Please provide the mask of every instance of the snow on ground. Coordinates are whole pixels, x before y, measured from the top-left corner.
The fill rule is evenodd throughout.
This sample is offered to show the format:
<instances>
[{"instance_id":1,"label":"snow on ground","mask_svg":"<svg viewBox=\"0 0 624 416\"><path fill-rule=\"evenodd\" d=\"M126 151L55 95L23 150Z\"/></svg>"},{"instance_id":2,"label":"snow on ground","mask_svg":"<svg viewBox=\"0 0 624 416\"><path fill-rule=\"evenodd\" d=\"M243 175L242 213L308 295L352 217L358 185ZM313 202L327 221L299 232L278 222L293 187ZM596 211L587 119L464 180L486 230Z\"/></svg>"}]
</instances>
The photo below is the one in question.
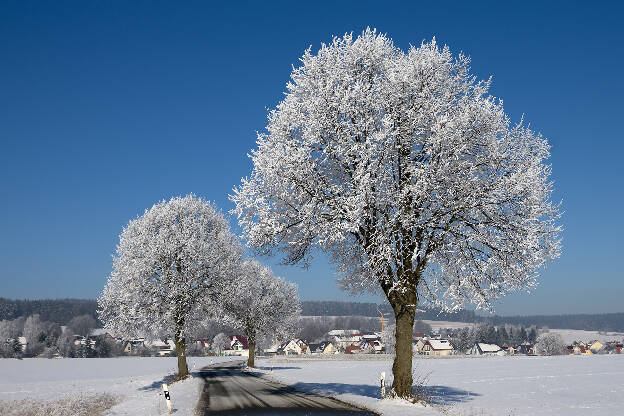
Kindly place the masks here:
<instances>
[{"instance_id":1,"label":"snow on ground","mask_svg":"<svg viewBox=\"0 0 624 416\"><path fill-rule=\"evenodd\" d=\"M261 372L267 376L294 386L298 389L331 396L392 416L412 415L429 416L444 414L450 416L482 415L487 416L546 416L592 415L620 414L624 404L624 355L596 355L586 356L526 357L528 356L437 359L414 359L416 375L428 378L427 391L435 403L434 408L424 409L387 400L379 401L379 373L385 371L391 383L391 361L385 360L376 361L287 359L260 360Z\"/></svg>"},{"instance_id":2,"label":"snow on ground","mask_svg":"<svg viewBox=\"0 0 624 416\"><path fill-rule=\"evenodd\" d=\"M332 360L285 358L257 360L262 374L304 390L330 396L392 416L412 415L425 416L482 416L551 416L620 414L624 403L624 355L592 355L594 356L449 358L443 359L414 359L417 376L428 376L427 391L435 403L434 408L424 408L389 400L379 400L379 373L385 371L391 383L391 359L354 360L332 356ZM161 394L161 382L176 372L177 358L135 358L125 357L100 359L28 359L22 360L0 359L0 399L9 401L30 398L49 400L80 394L111 393L120 398L120 402L107 415L167 415L164 398ZM177 415L190 415L197 402L203 380L197 377L170 385L171 396ZM229 357L189 357L189 367L197 369L213 362L233 359Z\"/></svg>"},{"instance_id":3,"label":"snow on ground","mask_svg":"<svg viewBox=\"0 0 624 416\"><path fill-rule=\"evenodd\" d=\"M177 371L177 357L119 357L119 358L59 359L0 359L0 401L4 400L9 401L30 398L53 400L63 396L74 396L80 393L112 393L119 398L120 403L108 412L107 415L153 415L168 414L161 388L163 380L168 382ZM204 379L197 377L193 377L184 381L173 383L170 387L172 402L179 415L190 415L197 402ZM231 360L233 357L188 357L189 370L193 371L212 363Z\"/></svg>"},{"instance_id":4,"label":"snow on ground","mask_svg":"<svg viewBox=\"0 0 624 416\"><path fill-rule=\"evenodd\" d=\"M624 333L613 332L595 331L564 329L551 329L548 331L560 334L566 344L570 344L575 341L584 342L588 342L592 340L598 340L602 342L609 341L622 341L624 338Z\"/></svg>"}]
</instances>

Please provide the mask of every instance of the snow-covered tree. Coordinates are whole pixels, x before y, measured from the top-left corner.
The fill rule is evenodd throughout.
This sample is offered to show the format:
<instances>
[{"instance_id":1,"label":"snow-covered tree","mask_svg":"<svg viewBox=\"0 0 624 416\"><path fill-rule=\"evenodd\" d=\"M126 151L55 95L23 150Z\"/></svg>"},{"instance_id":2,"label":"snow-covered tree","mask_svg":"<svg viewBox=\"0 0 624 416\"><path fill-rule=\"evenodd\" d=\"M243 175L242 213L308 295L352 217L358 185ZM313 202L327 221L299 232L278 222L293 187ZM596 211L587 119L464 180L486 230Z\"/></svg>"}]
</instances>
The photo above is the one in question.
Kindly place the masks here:
<instances>
[{"instance_id":1,"label":"snow-covered tree","mask_svg":"<svg viewBox=\"0 0 624 416\"><path fill-rule=\"evenodd\" d=\"M59 337L56 342L56 345L60 354L65 358L74 357L76 352L76 347L74 343L74 338L71 330L66 328Z\"/></svg>"},{"instance_id":2,"label":"snow-covered tree","mask_svg":"<svg viewBox=\"0 0 624 416\"><path fill-rule=\"evenodd\" d=\"M356 38L348 34L322 46L316 55L309 48L301 59L302 65L293 70L284 100L270 113L266 132L259 135L256 149L252 151L253 171L234 191L235 212L251 245L266 254L281 249L286 263L307 263L315 246L329 253L339 272L342 286L354 292L384 292L396 316L396 356L393 366L395 394L409 398L412 384L411 341L414 313L419 303L455 311L468 301L480 308L489 308L493 300L511 290L530 289L536 284L537 273L547 260L560 256L559 209L551 200L550 166L544 163L549 156L548 141L521 123L512 125L500 102L487 94L491 81L478 81L470 72L468 56L453 57L448 47L439 47L435 40L405 52L395 47L391 39L368 29Z\"/></svg>"},{"instance_id":3,"label":"snow-covered tree","mask_svg":"<svg viewBox=\"0 0 624 416\"><path fill-rule=\"evenodd\" d=\"M473 331L468 327L464 327L458 331L456 335L452 340L452 342L456 350L461 353L464 353L472 347L475 343L475 335Z\"/></svg>"},{"instance_id":4,"label":"snow-covered tree","mask_svg":"<svg viewBox=\"0 0 624 416\"><path fill-rule=\"evenodd\" d=\"M131 221L122 232L113 265L113 270L98 301L100 318L113 333L128 335L152 335L173 334L178 360L179 378L189 375L185 353L187 335L199 321L203 320L215 310L214 302L229 286L236 265L240 260L241 249L235 237L230 231L228 221L213 205L193 195L159 202L140 217Z\"/></svg>"},{"instance_id":5,"label":"snow-covered tree","mask_svg":"<svg viewBox=\"0 0 624 416\"><path fill-rule=\"evenodd\" d=\"M529 343L535 343L537 338L537 332L535 327L531 327L529 333L528 331L527 338Z\"/></svg>"},{"instance_id":6,"label":"snow-covered tree","mask_svg":"<svg viewBox=\"0 0 624 416\"><path fill-rule=\"evenodd\" d=\"M504 325L502 325L498 327L497 332L497 344L500 346L507 344L508 344L508 340L509 336Z\"/></svg>"},{"instance_id":7,"label":"snow-covered tree","mask_svg":"<svg viewBox=\"0 0 624 416\"><path fill-rule=\"evenodd\" d=\"M211 349L214 353L219 355L223 353L223 351L229 348L231 344L229 337L224 333L219 333L214 336L211 346Z\"/></svg>"},{"instance_id":8,"label":"snow-covered tree","mask_svg":"<svg viewBox=\"0 0 624 416\"><path fill-rule=\"evenodd\" d=\"M85 314L85 315L76 316L70 320L67 326L73 331L73 334L88 337L96 325L96 322L92 315Z\"/></svg>"},{"instance_id":9,"label":"snow-covered tree","mask_svg":"<svg viewBox=\"0 0 624 416\"><path fill-rule=\"evenodd\" d=\"M255 350L257 341L261 335L282 338L292 335L299 320L301 309L296 285L285 281L273 275L271 270L254 260L247 260L240 265L238 272L238 282L233 291L223 298L221 302L225 312L226 322L244 333L248 340L249 348L248 367L254 367Z\"/></svg>"},{"instance_id":10,"label":"snow-covered tree","mask_svg":"<svg viewBox=\"0 0 624 416\"><path fill-rule=\"evenodd\" d=\"M47 327L46 323L41 320L39 314L35 314L28 317L24 323L23 334L27 341L27 354L33 356L42 352L45 346L46 331Z\"/></svg>"},{"instance_id":11,"label":"snow-covered tree","mask_svg":"<svg viewBox=\"0 0 624 416\"><path fill-rule=\"evenodd\" d=\"M557 333L546 333L539 336L535 345L535 350L536 354L549 356L552 355L560 355L564 354L565 344L561 336Z\"/></svg>"},{"instance_id":12,"label":"snow-covered tree","mask_svg":"<svg viewBox=\"0 0 624 416\"><path fill-rule=\"evenodd\" d=\"M0 339L14 339L22 335L25 324L26 317L22 316L12 320L4 320L0 321Z\"/></svg>"}]
</instances>

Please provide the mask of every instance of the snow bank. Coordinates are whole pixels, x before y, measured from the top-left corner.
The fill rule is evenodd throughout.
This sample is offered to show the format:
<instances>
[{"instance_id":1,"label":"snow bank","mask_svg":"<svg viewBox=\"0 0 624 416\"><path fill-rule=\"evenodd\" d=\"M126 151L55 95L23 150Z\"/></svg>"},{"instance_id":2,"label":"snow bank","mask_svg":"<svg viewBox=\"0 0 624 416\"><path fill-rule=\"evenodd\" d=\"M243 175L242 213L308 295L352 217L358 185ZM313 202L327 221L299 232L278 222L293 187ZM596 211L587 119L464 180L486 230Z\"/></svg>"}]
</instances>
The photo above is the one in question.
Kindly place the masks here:
<instances>
[{"instance_id":1,"label":"snow bank","mask_svg":"<svg viewBox=\"0 0 624 416\"><path fill-rule=\"evenodd\" d=\"M624 403L624 355L597 355L593 356L521 357L499 357L414 360L416 376L428 378L427 391L434 403L434 408L423 408L388 400L379 400L379 375L384 370L390 379L392 361L382 360L378 361L298 360L289 358L288 362L281 363L277 360L259 360L262 374L291 385L300 390L331 396L391 416L415 415L424 416L445 414L450 416L473 415L496 416L500 415L565 416L580 414L588 416L620 413Z\"/></svg>"}]
</instances>

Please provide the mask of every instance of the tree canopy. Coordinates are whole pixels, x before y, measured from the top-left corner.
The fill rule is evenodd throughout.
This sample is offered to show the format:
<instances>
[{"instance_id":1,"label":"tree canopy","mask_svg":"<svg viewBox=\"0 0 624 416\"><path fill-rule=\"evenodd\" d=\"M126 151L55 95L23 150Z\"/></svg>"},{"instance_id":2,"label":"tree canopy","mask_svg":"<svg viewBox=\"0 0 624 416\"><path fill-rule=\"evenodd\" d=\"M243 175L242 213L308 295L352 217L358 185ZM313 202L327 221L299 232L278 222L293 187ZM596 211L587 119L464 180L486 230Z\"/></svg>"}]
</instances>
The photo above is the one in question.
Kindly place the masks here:
<instances>
[{"instance_id":1,"label":"tree canopy","mask_svg":"<svg viewBox=\"0 0 624 416\"><path fill-rule=\"evenodd\" d=\"M187 371L184 355L185 338L195 325L213 315L218 309L215 302L231 284L233 273L241 257L241 250L236 237L230 231L228 221L213 205L193 195L160 202L146 211L143 216L131 221L121 234L116 256L113 261L113 270L99 299L99 316L111 332L129 335L173 335L179 360L180 377Z\"/></svg>"},{"instance_id":2,"label":"tree canopy","mask_svg":"<svg viewBox=\"0 0 624 416\"><path fill-rule=\"evenodd\" d=\"M488 94L490 81L479 81L470 73L468 56L453 57L448 47L439 47L435 39L405 52L394 46L392 39L368 29L359 36L346 35L322 46L315 55L308 49L301 59L302 65L292 71L283 101L270 113L266 132L258 134L257 149L252 151L253 171L234 192L235 211L251 245L263 254L279 250L287 263L307 262L316 247L328 252L341 275L341 286L351 291L385 293L397 317L397 357L403 357L404 365L394 364L394 389L402 396L410 396L411 372L406 369L415 310L419 303L454 310L469 302L488 309L494 299L512 290L534 287L540 266L560 255L558 205L552 204L548 142L523 123L512 124L501 102Z\"/></svg>"}]
</instances>

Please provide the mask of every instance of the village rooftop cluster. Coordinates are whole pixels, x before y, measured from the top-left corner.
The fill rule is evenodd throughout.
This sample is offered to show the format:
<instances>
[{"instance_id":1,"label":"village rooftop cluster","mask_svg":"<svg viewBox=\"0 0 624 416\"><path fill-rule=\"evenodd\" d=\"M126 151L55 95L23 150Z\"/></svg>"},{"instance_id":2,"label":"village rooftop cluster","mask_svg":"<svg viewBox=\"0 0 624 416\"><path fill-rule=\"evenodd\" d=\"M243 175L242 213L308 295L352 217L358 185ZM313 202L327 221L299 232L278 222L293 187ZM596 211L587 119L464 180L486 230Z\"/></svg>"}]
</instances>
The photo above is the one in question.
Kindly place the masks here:
<instances>
[{"instance_id":1,"label":"village rooftop cluster","mask_svg":"<svg viewBox=\"0 0 624 416\"><path fill-rule=\"evenodd\" d=\"M566 346L546 329L539 337L534 327L527 332L524 328L509 328L509 335L524 340L516 343L510 342L499 343L478 342L489 338L478 335L490 332L507 334L504 326L495 329L488 324L457 330L439 328L428 332L414 331L412 338L412 348L414 356L441 356L464 355L473 356L496 355L564 355L621 354L624 348L624 341L617 340L603 341L598 340L576 341ZM176 356L175 342L171 338L155 339L114 336L103 328L88 329L88 336L75 334L70 326L60 326L60 335L55 337L54 328L43 331L47 323L40 323L40 334L34 337L29 333L27 324L19 336L4 339L1 352L6 356L59 358L82 357L106 357L123 355L140 356ZM391 327L382 332L353 329L333 329L311 342L301 338L290 338L274 344L264 342L265 346L257 346L257 354L267 356L301 356L371 354L394 354L392 339L387 333L394 331ZM187 355L192 356L249 356L249 341L244 335L220 333L211 338L198 338L188 344ZM552 335L548 342L554 343L549 350L539 348L540 338L544 343L547 335ZM418 320L415 327L430 327ZM30 325L39 318L29 318ZM1 321L5 326L14 321ZM465 337L478 340L470 343Z\"/></svg>"}]
</instances>

